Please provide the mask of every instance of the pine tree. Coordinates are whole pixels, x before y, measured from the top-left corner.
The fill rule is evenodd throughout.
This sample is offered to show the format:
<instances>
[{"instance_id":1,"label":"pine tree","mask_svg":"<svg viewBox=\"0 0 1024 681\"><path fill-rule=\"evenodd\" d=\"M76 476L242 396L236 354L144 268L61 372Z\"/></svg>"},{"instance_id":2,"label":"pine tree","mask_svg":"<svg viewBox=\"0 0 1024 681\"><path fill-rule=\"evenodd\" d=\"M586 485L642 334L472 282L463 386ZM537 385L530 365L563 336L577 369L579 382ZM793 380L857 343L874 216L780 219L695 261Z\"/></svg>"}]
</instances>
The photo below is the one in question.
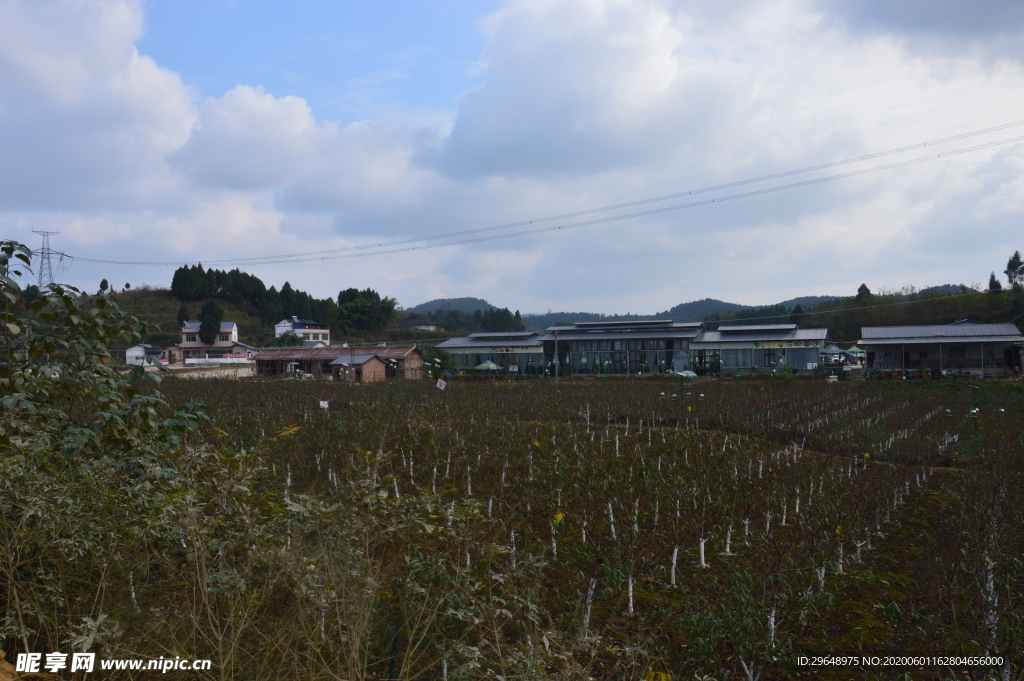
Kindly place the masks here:
<instances>
[{"instance_id":1,"label":"pine tree","mask_svg":"<svg viewBox=\"0 0 1024 681\"><path fill-rule=\"evenodd\" d=\"M872 295L871 290L865 285L867 284L862 283L857 292L856 299L858 300L862 300Z\"/></svg>"},{"instance_id":2,"label":"pine tree","mask_svg":"<svg viewBox=\"0 0 1024 681\"><path fill-rule=\"evenodd\" d=\"M199 320L201 324L199 331L199 338L205 345L212 345L216 342L220 329L224 314L222 309L211 300L205 303L202 308L199 315Z\"/></svg>"},{"instance_id":3,"label":"pine tree","mask_svg":"<svg viewBox=\"0 0 1024 681\"><path fill-rule=\"evenodd\" d=\"M177 315L177 319L179 327L183 327L185 322L189 321L189 313L185 303L182 303L178 311Z\"/></svg>"},{"instance_id":4,"label":"pine tree","mask_svg":"<svg viewBox=\"0 0 1024 681\"><path fill-rule=\"evenodd\" d=\"M996 277L993 270L990 276L990 279L988 288L989 292L994 293L1000 293L1003 289L1001 281Z\"/></svg>"},{"instance_id":5,"label":"pine tree","mask_svg":"<svg viewBox=\"0 0 1024 681\"><path fill-rule=\"evenodd\" d=\"M1019 284L1024 284L1024 262L1019 251L1015 251L1008 261L1007 267L1004 272L1011 287L1013 287Z\"/></svg>"}]
</instances>

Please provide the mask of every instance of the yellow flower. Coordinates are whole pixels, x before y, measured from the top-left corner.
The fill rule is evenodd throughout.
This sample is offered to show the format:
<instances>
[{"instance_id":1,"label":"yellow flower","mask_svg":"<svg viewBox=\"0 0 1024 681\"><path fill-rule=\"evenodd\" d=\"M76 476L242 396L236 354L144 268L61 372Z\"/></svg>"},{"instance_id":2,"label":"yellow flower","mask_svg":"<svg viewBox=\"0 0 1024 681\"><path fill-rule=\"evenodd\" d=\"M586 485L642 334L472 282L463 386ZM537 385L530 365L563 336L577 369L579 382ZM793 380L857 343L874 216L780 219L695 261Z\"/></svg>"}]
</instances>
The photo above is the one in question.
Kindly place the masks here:
<instances>
[{"instance_id":1,"label":"yellow flower","mask_svg":"<svg viewBox=\"0 0 1024 681\"><path fill-rule=\"evenodd\" d=\"M541 445L539 441L536 441L532 444L537 447L540 447Z\"/></svg>"},{"instance_id":2,"label":"yellow flower","mask_svg":"<svg viewBox=\"0 0 1024 681\"><path fill-rule=\"evenodd\" d=\"M556 524L560 524L564 518L564 514L559 510L555 513L554 519Z\"/></svg>"},{"instance_id":3,"label":"yellow flower","mask_svg":"<svg viewBox=\"0 0 1024 681\"><path fill-rule=\"evenodd\" d=\"M870 453L865 453L864 456L866 458L870 458Z\"/></svg>"},{"instance_id":4,"label":"yellow flower","mask_svg":"<svg viewBox=\"0 0 1024 681\"><path fill-rule=\"evenodd\" d=\"M836 534L838 535L841 534L842 530L841 526L837 526L836 530Z\"/></svg>"}]
</instances>

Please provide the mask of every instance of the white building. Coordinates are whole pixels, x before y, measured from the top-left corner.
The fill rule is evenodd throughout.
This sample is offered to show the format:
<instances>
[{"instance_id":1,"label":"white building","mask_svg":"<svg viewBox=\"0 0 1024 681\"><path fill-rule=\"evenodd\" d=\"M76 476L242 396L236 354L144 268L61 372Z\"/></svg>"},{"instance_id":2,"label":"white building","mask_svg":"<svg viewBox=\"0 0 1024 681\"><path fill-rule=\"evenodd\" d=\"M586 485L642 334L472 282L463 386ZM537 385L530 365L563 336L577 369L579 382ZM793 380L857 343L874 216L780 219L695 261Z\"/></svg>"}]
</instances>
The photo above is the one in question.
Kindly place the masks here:
<instances>
[{"instance_id":1,"label":"white building","mask_svg":"<svg viewBox=\"0 0 1024 681\"><path fill-rule=\"evenodd\" d=\"M131 365L141 366L145 364L155 364L165 356L163 351L149 344L137 344L126 349L126 364Z\"/></svg>"},{"instance_id":2,"label":"white building","mask_svg":"<svg viewBox=\"0 0 1024 681\"><path fill-rule=\"evenodd\" d=\"M275 337L279 337L288 332L291 332L301 337L305 343L316 342L323 342L325 346L330 344L330 325L325 323L320 323L310 320L301 320L294 316L289 319L285 319L275 325Z\"/></svg>"}]
</instances>

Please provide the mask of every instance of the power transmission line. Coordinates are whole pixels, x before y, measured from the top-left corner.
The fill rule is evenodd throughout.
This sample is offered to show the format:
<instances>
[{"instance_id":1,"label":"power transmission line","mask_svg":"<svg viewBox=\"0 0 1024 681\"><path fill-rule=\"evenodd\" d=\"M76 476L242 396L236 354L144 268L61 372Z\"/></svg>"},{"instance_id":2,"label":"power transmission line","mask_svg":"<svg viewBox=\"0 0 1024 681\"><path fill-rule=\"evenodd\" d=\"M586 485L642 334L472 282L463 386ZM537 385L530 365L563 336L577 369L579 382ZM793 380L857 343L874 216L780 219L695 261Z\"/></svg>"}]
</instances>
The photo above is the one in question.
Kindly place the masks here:
<instances>
[{"instance_id":1,"label":"power transmission line","mask_svg":"<svg viewBox=\"0 0 1024 681\"><path fill-rule=\"evenodd\" d=\"M891 154L1024 124L1020 121L994 128L883 152L716 186L593 209L500 225L376 244L290 254L231 259L207 260L208 265L244 264L249 265L292 263L363 257L437 248L537 234L628 219L745 198L907 166L1024 140L1023 135L955 150L844 173L703 200L566 224L485 236L477 236L434 244L411 246L407 244L438 239L448 239L607 211L764 181ZM198 261L122 261L77 257L80 261L121 265L165 266L190 264Z\"/></svg>"}]
</instances>

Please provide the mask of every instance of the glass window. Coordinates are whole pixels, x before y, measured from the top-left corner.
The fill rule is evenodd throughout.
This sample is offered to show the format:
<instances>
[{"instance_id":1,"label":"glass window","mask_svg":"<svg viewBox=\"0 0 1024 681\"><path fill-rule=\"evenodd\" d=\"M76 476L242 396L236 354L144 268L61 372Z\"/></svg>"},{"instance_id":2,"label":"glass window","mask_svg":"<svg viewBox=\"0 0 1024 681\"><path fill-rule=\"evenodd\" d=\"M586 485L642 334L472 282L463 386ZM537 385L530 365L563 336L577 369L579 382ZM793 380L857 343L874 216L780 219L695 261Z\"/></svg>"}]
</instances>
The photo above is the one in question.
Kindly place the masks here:
<instances>
[{"instance_id":1,"label":"glass window","mask_svg":"<svg viewBox=\"0 0 1024 681\"><path fill-rule=\"evenodd\" d=\"M953 347L949 349L949 359L966 359L966 349L963 347Z\"/></svg>"},{"instance_id":2,"label":"glass window","mask_svg":"<svg viewBox=\"0 0 1024 681\"><path fill-rule=\"evenodd\" d=\"M320 334L312 334L312 340L315 341L319 341L320 339Z\"/></svg>"},{"instance_id":3,"label":"glass window","mask_svg":"<svg viewBox=\"0 0 1024 681\"><path fill-rule=\"evenodd\" d=\"M230 338L228 334L220 334L219 337L220 342L229 342Z\"/></svg>"},{"instance_id":4,"label":"glass window","mask_svg":"<svg viewBox=\"0 0 1024 681\"><path fill-rule=\"evenodd\" d=\"M611 349L618 351L624 350L623 346L623 342L621 341L614 341L613 343L612 341L613 348Z\"/></svg>"},{"instance_id":5,"label":"glass window","mask_svg":"<svg viewBox=\"0 0 1024 681\"><path fill-rule=\"evenodd\" d=\"M187 334L186 337L186 342L196 342L197 340L197 335L195 334Z\"/></svg>"}]
</instances>

